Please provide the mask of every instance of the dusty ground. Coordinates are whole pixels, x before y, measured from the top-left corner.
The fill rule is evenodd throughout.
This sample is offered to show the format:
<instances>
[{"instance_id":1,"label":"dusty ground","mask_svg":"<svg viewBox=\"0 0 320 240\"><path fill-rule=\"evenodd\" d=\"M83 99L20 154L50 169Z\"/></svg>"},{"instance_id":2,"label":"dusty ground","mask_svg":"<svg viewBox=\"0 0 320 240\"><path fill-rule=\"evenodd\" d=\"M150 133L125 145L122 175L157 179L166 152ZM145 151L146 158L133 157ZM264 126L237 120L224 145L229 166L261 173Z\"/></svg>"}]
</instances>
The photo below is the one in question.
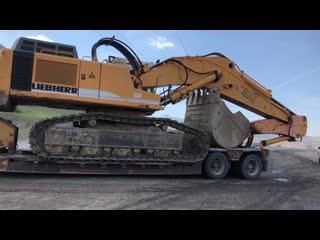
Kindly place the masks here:
<instances>
[{"instance_id":1,"label":"dusty ground","mask_svg":"<svg viewBox=\"0 0 320 240\"><path fill-rule=\"evenodd\" d=\"M270 155L269 171L262 176L260 180L250 181L230 178L222 180L214 180L204 179L199 176L77 176L0 174L0 209L320 209L320 167L317 152L313 150L305 150L283 149L283 147L274 147Z\"/></svg>"}]
</instances>

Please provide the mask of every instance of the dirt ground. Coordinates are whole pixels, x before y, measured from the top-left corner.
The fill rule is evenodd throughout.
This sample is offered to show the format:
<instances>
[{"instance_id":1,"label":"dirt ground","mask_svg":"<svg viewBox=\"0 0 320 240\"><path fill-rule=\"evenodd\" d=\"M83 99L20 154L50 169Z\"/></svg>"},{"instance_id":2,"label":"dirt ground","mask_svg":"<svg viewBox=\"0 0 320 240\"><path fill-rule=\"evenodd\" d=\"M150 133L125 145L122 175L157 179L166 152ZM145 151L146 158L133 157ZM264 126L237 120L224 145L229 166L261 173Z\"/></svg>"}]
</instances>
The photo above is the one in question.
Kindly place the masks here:
<instances>
[{"instance_id":1,"label":"dirt ground","mask_svg":"<svg viewBox=\"0 0 320 240\"><path fill-rule=\"evenodd\" d=\"M252 181L230 178L219 180L204 179L200 176L73 176L43 175L13 174L0 174L0 209L320 209L320 168L317 151L308 149L290 149L277 146L271 151L269 161L269 171L263 174L259 180Z\"/></svg>"}]
</instances>

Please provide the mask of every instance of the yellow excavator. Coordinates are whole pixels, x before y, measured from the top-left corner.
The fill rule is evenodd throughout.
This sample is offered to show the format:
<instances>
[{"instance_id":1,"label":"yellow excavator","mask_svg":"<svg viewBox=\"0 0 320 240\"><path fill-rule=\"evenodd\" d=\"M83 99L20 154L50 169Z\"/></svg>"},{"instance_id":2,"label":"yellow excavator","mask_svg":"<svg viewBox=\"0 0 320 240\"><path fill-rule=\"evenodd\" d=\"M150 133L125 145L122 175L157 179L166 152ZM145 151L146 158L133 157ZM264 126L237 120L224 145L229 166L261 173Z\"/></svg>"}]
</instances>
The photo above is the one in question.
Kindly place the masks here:
<instances>
[{"instance_id":1,"label":"yellow excavator","mask_svg":"<svg viewBox=\"0 0 320 240\"><path fill-rule=\"evenodd\" d=\"M264 146L283 141L295 141L305 136L307 128L307 120L305 116L297 115L272 97L271 90L267 89L240 70L236 63L220 53L215 52L202 56L191 56L175 57L153 64L142 63L134 51L123 42L114 37L101 39L92 46L91 56L79 59L75 46L23 38L17 39L12 48L0 48L0 111L14 112L17 105L33 105L67 109L80 109L85 113L40 120L32 127L29 136L31 151L17 149L18 129L13 123L0 118L0 171L17 172L102 173L201 173L210 178L217 179L223 178L230 172L247 179L257 179L262 171L266 171L268 151ZM184 100L187 105L184 123L165 118L156 118L151 115L169 104L175 104ZM224 99L265 118L251 123L241 112L232 113L224 102ZM100 46L110 46L119 51L125 58L110 56L106 59L99 61L97 51ZM262 141L259 146L252 145L255 134L277 134L278 137Z\"/></svg>"}]
</instances>

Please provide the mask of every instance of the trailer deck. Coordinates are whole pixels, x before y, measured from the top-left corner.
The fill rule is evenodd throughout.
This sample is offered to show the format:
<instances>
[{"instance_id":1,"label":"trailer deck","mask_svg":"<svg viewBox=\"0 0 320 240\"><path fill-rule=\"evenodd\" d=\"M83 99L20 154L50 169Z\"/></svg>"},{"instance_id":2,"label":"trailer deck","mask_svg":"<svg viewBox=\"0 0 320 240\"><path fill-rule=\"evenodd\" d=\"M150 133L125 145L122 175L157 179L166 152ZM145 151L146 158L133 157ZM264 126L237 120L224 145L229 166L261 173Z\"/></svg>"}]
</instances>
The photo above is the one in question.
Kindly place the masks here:
<instances>
[{"instance_id":1,"label":"trailer deck","mask_svg":"<svg viewBox=\"0 0 320 240\"><path fill-rule=\"evenodd\" d=\"M31 150L17 150L14 154L0 153L0 172L10 172L33 173L42 173L49 174L47 173L62 174L201 174L202 170L203 160L199 162L191 164L133 164L120 164L104 163L92 161L93 162L71 161L54 161L44 160L33 154ZM226 154L231 161L239 161L243 153L250 153L254 152L261 155L263 166L262 171L267 171L267 161L268 149L253 148L236 148L232 149L210 148L209 153L214 152L222 152Z\"/></svg>"}]
</instances>

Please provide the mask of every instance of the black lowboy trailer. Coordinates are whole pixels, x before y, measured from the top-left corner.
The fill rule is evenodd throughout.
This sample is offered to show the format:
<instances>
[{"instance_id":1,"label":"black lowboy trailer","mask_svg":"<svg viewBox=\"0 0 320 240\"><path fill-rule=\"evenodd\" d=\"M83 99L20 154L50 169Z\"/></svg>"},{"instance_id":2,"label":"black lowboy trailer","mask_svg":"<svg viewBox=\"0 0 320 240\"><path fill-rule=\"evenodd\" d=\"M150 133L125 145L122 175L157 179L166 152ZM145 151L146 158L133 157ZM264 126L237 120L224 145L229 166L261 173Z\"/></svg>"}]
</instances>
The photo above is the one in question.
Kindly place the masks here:
<instances>
[{"instance_id":1,"label":"black lowboy trailer","mask_svg":"<svg viewBox=\"0 0 320 240\"><path fill-rule=\"evenodd\" d=\"M247 179L255 179L259 178L262 172L267 171L268 150L260 147L252 147L248 148L236 148L230 149L214 148L210 148L208 155L205 159L194 163L169 163L171 164L162 163L154 164L129 162L129 161L122 163L102 162L99 160L92 159L92 161L82 161L79 159L75 161L61 160L54 161L42 159L36 156L29 150L17 150L15 154L0 154L0 172L40 173L65 174L161 174L201 174L209 178L216 179L220 179L225 177L229 173L236 176Z\"/></svg>"}]
</instances>

